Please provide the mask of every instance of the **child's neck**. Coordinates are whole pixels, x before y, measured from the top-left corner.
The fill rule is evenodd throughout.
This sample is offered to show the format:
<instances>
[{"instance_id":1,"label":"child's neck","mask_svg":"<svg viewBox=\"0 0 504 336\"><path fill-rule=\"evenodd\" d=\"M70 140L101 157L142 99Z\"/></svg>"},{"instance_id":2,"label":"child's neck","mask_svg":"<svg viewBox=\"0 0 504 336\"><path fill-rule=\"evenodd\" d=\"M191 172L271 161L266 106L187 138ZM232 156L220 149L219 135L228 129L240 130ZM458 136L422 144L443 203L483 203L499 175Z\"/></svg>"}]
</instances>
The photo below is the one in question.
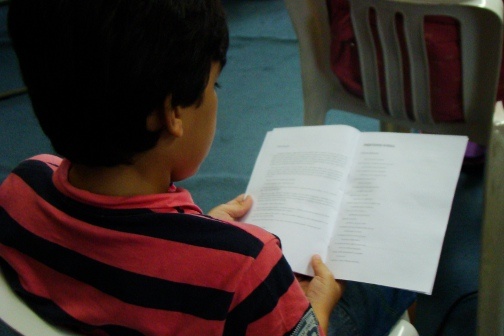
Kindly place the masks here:
<instances>
[{"instance_id":1,"label":"child's neck","mask_svg":"<svg viewBox=\"0 0 504 336\"><path fill-rule=\"evenodd\" d=\"M161 175L157 169L155 164L144 164L140 161L130 165L120 165L112 167L92 167L76 164L72 164L68 174L68 179L70 184L77 188L85 190L96 194L112 196L134 196L164 193L168 190L170 183L170 176L165 169Z\"/></svg>"}]
</instances>

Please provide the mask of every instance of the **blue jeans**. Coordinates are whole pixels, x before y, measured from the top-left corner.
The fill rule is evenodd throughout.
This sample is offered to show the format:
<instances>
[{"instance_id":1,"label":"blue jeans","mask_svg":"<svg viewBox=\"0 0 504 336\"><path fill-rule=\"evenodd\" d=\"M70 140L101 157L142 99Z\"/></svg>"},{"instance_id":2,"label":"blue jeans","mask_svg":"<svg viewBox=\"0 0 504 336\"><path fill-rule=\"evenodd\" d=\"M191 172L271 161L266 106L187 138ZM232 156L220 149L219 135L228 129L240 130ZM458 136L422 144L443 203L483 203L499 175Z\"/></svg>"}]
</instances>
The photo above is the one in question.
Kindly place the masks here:
<instances>
[{"instance_id":1,"label":"blue jeans","mask_svg":"<svg viewBox=\"0 0 504 336\"><path fill-rule=\"evenodd\" d=\"M416 293L392 288L368 284L347 281L345 291L341 299L331 315L328 336L381 336L388 335L392 327L399 319L408 307L411 306L416 299Z\"/></svg>"}]
</instances>

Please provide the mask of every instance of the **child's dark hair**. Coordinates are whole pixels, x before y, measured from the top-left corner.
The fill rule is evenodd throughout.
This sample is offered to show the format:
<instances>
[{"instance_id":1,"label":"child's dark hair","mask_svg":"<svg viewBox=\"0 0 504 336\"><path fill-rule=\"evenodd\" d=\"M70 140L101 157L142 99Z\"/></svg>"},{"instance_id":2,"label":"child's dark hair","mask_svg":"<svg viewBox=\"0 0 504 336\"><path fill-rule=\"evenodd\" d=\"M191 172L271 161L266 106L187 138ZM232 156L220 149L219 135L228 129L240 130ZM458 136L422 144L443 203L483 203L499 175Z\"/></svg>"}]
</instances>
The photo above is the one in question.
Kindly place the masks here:
<instances>
[{"instance_id":1,"label":"child's dark hair","mask_svg":"<svg viewBox=\"0 0 504 336\"><path fill-rule=\"evenodd\" d=\"M225 65L228 42L228 30L224 12L220 0L12 0L8 16L8 26L13 45L18 57L24 81L27 86L34 110L42 128L58 153L74 162L92 166L110 166L130 163L133 155L153 147L160 134L146 131L146 117L155 110L161 108L166 97L171 96L172 106L189 106L199 102L208 81L212 61Z\"/></svg>"}]
</instances>

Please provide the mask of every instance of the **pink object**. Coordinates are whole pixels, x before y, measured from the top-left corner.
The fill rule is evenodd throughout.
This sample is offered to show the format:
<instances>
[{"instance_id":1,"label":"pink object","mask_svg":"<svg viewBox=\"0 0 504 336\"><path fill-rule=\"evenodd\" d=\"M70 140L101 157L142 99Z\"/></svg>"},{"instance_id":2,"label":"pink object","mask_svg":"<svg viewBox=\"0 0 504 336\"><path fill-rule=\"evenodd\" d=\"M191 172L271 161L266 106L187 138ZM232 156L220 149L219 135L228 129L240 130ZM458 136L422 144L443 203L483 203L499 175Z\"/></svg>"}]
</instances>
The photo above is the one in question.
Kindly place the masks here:
<instances>
[{"instance_id":1,"label":"pink object","mask_svg":"<svg viewBox=\"0 0 504 336\"><path fill-rule=\"evenodd\" d=\"M454 18L441 16L430 16L425 18L424 28L427 52L429 63L429 73L431 81L431 107L434 120L440 122L458 122L464 119L462 107L462 97L461 64L459 38L459 24ZM328 5L331 34L331 67L333 72L348 91L359 97L363 97L362 82L357 47L350 15L350 5L348 0L326 0ZM406 63L403 74L405 79L405 100L407 108L411 108L411 88L408 68ZM497 95L497 100L504 100L504 65L500 71L500 77ZM402 17L398 16L396 23L399 41L404 42L404 35ZM376 30L375 15L370 15L370 25ZM378 52L378 66L383 67L382 53ZM403 52L403 60L408 63L408 55ZM382 70L381 79L384 82ZM384 100L386 105L386 96Z\"/></svg>"},{"instance_id":2,"label":"pink object","mask_svg":"<svg viewBox=\"0 0 504 336\"><path fill-rule=\"evenodd\" d=\"M484 156L486 152L486 147L473 142L469 141L466 150L465 154L465 158L476 158Z\"/></svg>"}]
</instances>

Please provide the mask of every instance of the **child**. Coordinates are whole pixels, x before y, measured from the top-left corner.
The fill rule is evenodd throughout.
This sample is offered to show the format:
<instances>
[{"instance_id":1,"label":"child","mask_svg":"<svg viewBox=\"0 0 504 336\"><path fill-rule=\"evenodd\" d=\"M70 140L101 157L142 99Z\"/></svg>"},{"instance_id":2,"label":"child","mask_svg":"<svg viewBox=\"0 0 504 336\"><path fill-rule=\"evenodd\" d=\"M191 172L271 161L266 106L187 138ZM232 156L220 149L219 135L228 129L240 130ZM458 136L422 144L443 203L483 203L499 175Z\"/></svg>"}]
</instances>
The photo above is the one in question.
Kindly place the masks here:
<instances>
[{"instance_id":1,"label":"child","mask_svg":"<svg viewBox=\"0 0 504 336\"><path fill-rule=\"evenodd\" d=\"M282 335L290 332L307 333L312 329L327 330L329 315L341 293L338 283L318 259L313 265L320 276L310 283L318 289L311 294L313 309L283 257L277 238L253 226L226 222L242 216L251 207L251 200L238 198L209 212L213 218L202 215L188 193L172 184L196 173L211 144L215 130L217 99L214 87L226 59L228 32L223 10L218 1L103 1L87 0L55 1L18 0L12 2L9 13L9 29L35 112L43 129L55 148L65 159L44 155L27 160L14 170L1 187L1 237L0 254L4 261L4 270L20 295L45 319L88 333L126 335L188 335L219 334Z\"/></svg>"},{"instance_id":2,"label":"child","mask_svg":"<svg viewBox=\"0 0 504 336\"><path fill-rule=\"evenodd\" d=\"M225 61L228 44L227 23L219 0L12 0L9 12L9 30L37 118L56 151L65 159L43 154L22 162L0 186L0 257L2 268L14 289L37 313L50 322L66 326L86 334L101 335L315 335L327 333L330 315L342 294L342 288L319 258L315 256L312 263L316 276L310 281L297 281L283 256L276 237L255 226L233 222L249 211L252 200L241 196L203 215L187 191L176 187L173 183L194 175L208 152L215 132L217 97L214 88Z\"/></svg>"}]
</instances>

